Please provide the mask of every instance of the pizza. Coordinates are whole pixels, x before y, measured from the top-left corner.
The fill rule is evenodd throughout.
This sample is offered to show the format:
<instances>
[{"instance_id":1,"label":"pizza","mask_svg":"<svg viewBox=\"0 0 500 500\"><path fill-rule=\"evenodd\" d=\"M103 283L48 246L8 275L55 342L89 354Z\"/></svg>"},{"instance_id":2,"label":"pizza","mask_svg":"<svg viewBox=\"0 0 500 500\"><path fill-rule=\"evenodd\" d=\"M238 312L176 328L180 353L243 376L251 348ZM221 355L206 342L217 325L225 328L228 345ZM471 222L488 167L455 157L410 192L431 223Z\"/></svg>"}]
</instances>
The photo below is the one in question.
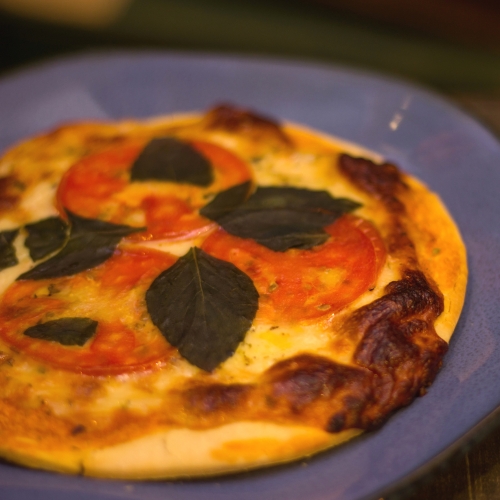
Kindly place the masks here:
<instances>
[{"instance_id":1,"label":"pizza","mask_svg":"<svg viewBox=\"0 0 500 500\"><path fill-rule=\"evenodd\" d=\"M382 425L395 411L425 393L439 370L463 304L467 277L466 254L458 229L438 197L423 184L375 153L295 124L282 124L261 114L224 103L202 113L167 116L139 122L68 124L13 146L0 161L0 455L18 464L69 473L116 478L176 478L235 472L305 457Z\"/></svg>"}]
</instances>

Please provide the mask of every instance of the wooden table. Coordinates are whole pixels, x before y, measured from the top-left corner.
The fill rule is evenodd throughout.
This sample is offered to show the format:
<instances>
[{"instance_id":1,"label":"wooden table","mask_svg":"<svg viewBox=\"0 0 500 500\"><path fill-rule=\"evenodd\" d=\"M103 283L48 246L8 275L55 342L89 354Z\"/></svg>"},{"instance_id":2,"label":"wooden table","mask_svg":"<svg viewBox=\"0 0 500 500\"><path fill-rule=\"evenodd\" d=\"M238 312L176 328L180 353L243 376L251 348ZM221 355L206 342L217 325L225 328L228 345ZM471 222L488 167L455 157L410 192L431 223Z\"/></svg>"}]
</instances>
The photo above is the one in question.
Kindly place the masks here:
<instances>
[{"instance_id":1,"label":"wooden table","mask_svg":"<svg viewBox=\"0 0 500 500\"><path fill-rule=\"evenodd\" d=\"M383 500L492 500L500 498L500 427L497 427L486 435L479 444L473 444L469 451L460 453L448 461L443 463L425 477L410 485L384 498Z\"/></svg>"}]
</instances>

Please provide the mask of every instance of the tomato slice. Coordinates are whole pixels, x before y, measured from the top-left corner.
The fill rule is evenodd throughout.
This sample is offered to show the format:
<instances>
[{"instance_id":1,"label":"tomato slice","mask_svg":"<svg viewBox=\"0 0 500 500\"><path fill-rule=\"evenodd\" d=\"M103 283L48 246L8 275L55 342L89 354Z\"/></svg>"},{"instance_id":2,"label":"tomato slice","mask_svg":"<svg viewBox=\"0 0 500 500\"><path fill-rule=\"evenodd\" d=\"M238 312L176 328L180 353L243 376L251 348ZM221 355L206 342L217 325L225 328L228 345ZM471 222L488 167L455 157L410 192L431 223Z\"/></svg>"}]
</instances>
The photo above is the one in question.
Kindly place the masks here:
<instances>
[{"instance_id":1,"label":"tomato slice","mask_svg":"<svg viewBox=\"0 0 500 500\"><path fill-rule=\"evenodd\" d=\"M339 311L372 287L385 259L385 249L380 236L372 224L362 219L352 216L343 216L325 229L331 237L323 244L309 250L291 249L285 252L275 252L249 239L242 239L231 235L220 229L209 236L202 246L203 250L215 257L231 262L248 275L254 282L260 296L259 310L257 319L273 322L288 323L313 320Z\"/></svg>"},{"instance_id":2,"label":"tomato slice","mask_svg":"<svg viewBox=\"0 0 500 500\"><path fill-rule=\"evenodd\" d=\"M64 216L64 207L83 217L96 218L119 224L126 224L136 227L147 226L146 231L133 234L127 239L134 241L165 239L186 239L196 236L216 227L213 222L199 215L199 209L207 203L210 197L223 190L251 179L252 175L250 168L246 163L227 149L212 143L201 141L193 141L189 143L207 158L214 168L215 180L209 187L158 181L130 182L130 169L145 145L145 141L131 141L84 158L75 164L64 174L57 191L57 207Z\"/></svg>"},{"instance_id":3,"label":"tomato slice","mask_svg":"<svg viewBox=\"0 0 500 500\"><path fill-rule=\"evenodd\" d=\"M138 142L113 147L104 151L85 157L73 165L63 176L58 187L56 198L57 207L64 217L64 207L79 215L90 218L99 218L115 222L125 215L119 211L125 207L119 207L114 198L115 194L123 191L128 185L129 175L128 171L132 164L145 144Z\"/></svg>"},{"instance_id":4,"label":"tomato slice","mask_svg":"<svg viewBox=\"0 0 500 500\"><path fill-rule=\"evenodd\" d=\"M169 345L149 318L144 299L144 294L156 276L173 264L177 258L166 253L144 248L126 248L115 252L114 256L98 267L71 277L34 281L30 280L14 282L6 292L0 308L0 336L11 345L36 359L66 370L96 375L102 375L150 369L158 363L162 365L175 350ZM23 333L29 328L39 323L70 317L89 318L99 323L95 335L82 346L65 346L54 340L43 340L30 337Z\"/></svg>"}]
</instances>

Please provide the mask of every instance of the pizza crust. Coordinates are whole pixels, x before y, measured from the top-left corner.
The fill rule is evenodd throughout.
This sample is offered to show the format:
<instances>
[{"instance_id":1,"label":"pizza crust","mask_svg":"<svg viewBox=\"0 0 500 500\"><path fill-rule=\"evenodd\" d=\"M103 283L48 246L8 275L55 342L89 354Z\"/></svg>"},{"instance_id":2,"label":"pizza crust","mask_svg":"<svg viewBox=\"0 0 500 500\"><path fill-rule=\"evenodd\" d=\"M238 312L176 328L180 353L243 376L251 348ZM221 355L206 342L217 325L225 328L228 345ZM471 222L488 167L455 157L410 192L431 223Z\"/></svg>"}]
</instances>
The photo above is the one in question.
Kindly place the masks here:
<instances>
[{"instance_id":1,"label":"pizza crust","mask_svg":"<svg viewBox=\"0 0 500 500\"><path fill-rule=\"evenodd\" d=\"M116 445L88 450L41 450L36 442L18 439L19 449L2 449L3 458L30 467L50 470L68 474L76 474L115 479L141 479L195 477L216 475L246 471L266 465L275 465L307 457L322 450L339 444L357 435L362 431L351 430L333 435L315 428L296 426L282 426L268 423L238 422L208 430L174 429L159 432Z\"/></svg>"},{"instance_id":2,"label":"pizza crust","mask_svg":"<svg viewBox=\"0 0 500 500\"><path fill-rule=\"evenodd\" d=\"M435 325L436 331L445 341L449 342L460 316L465 299L468 271L466 249L459 231L451 216L439 197L420 182L413 178L408 178L407 182L411 185L411 195L405 201L410 218L414 225L412 239L415 243L419 257L420 263L427 274L432 278L443 295L445 303L443 314L436 320Z\"/></svg>"},{"instance_id":3,"label":"pizza crust","mask_svg":"<svg viewBox=\"0 0 500 500\"><path fill-rule=\"evenodd\" d=\"M352 430L333 435L317 429L298 426L283 426L269 423L239 422L203 431L184 429L176 429L144 437L119 445L93 451L85 456L82 461L84 474L102 477L142 479L146 478L195 477L245 471L267 465L274 465L306 457L347 440L361 432Z\"/></svg>"}]
</instances>

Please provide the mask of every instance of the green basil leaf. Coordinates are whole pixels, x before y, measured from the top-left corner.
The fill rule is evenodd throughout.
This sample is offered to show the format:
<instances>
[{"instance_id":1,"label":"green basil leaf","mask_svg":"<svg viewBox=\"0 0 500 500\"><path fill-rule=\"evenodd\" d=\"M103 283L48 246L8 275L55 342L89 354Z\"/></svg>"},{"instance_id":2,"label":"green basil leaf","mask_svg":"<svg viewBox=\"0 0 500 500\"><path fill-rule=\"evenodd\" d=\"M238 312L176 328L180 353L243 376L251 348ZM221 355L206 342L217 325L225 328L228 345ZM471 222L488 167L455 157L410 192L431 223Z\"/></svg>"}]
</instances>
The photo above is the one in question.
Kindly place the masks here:
<instances>
[{"instance_id":1,"label":"green basil leaf","mask_svg":"<svg viewBox=\"0 0 500 500\"><path fill-rule=\"evenodd\" d=\"M225 360L231 357L251 326L258 307L258 293L251 279L232 264L213 257L198 248L191 248L189 252L156 278L146 293L147 308L152 320L170 344L178 348L180 354L192 364L206 371L211 371Z\"/></svg>"},{"instance_id":2,"label":"green basil leaf","mask_svg":"<svg viewBox=\"0 0 500 500\"><path fill-rule=\"evenodd\" d=\"M8 230L0 232L0 270L1 270L17 265L18 261L13 243L20 230L16 229L14 230Z\"/></svg>"},{"instance_id":3,"label":"green basil leaf","mask_svg":"<svg viewBox=\"0 0 500 500\"><path fill-rule=\"evenodd\" d=\"M219 193L200 213L221 225L226 231L236 236L244 238L250 238L272 250L283 252L291 248L309 249L328 240L328 235L323 228L332 223L343 214L350 212L361 206L358 202L345 198L334 198L327 191L311 190L302 188L286 187L259 187L248 199L238 202L243 198L231 197L235 202L234 210L218 210L219 205L224 205L221 200L225 201L229 190ZM229 189L236 192L236 186Z\"/></svg>"},{"instance_id":4,"label":"green basil leaf","mask_svg":"<svg viewBox=\"0 0 500 500\"><path fill-rule=\"evenodd\" d=\"M50 217L31 224L27 224L24 228L28 231L28 235L25 241L25 245L28 249L31 257L33 261L40 260L56 250L62 247L67 237L67 225L60 217Z\"/></svg>"},{"instance_id":5,"label":"green basil leaf","mask_svg":"<svg viewBox=\"0 0 500 500\"><path fill-rule=\"evenodd\" d=\"M137 228L124 225L118 225L96 219L83 218L67 210L68 217L70 224L70 234L64 247L55 255L19 276L17 280L24 279L48 279L73 275L85 270L90 269L104 262L113 255L116 246L123 237L135 232L144 230L144 228Z\"/></svg>"},{"instance_id":6,"label":"green basil leaf","mask_svg":"<svg viewBox=\"0 0 500 500\"><path fill-rule=\"evenodd\" d=\"M42 323L31 327L24 331L24 335L41 340L54 341L66 346L76 345L83 346L95 333L97 328L98 322L89 318L75 317L67 317Z\"/></svg>"},{"instance_id":7,"label":"green basil leaf","mask_svg":"<svg viewBox=\"0 0 500 500\"><path fill-rule=\"evenodd\" d=\"M252 181L248 181L230 188L217 194L212 201L200 210L199 213L203 216L212 220L216 221L227 215L245 202L249 195L252 185Z\"/></svg>"},{"instance_id":8,"label":"green basil leaf","mask_svg":"<svg viewBox=\"0 0 500 500\"><path fill-rule=\"evenodd\" d=\"M208 186L213 182L214 176L211 164L204 156L189 144L171 137L156 138L149 142L133 164L131 171L131 181L146 181L153 180L192 184L202 186Z\"/></svg>"}]
</instances>

